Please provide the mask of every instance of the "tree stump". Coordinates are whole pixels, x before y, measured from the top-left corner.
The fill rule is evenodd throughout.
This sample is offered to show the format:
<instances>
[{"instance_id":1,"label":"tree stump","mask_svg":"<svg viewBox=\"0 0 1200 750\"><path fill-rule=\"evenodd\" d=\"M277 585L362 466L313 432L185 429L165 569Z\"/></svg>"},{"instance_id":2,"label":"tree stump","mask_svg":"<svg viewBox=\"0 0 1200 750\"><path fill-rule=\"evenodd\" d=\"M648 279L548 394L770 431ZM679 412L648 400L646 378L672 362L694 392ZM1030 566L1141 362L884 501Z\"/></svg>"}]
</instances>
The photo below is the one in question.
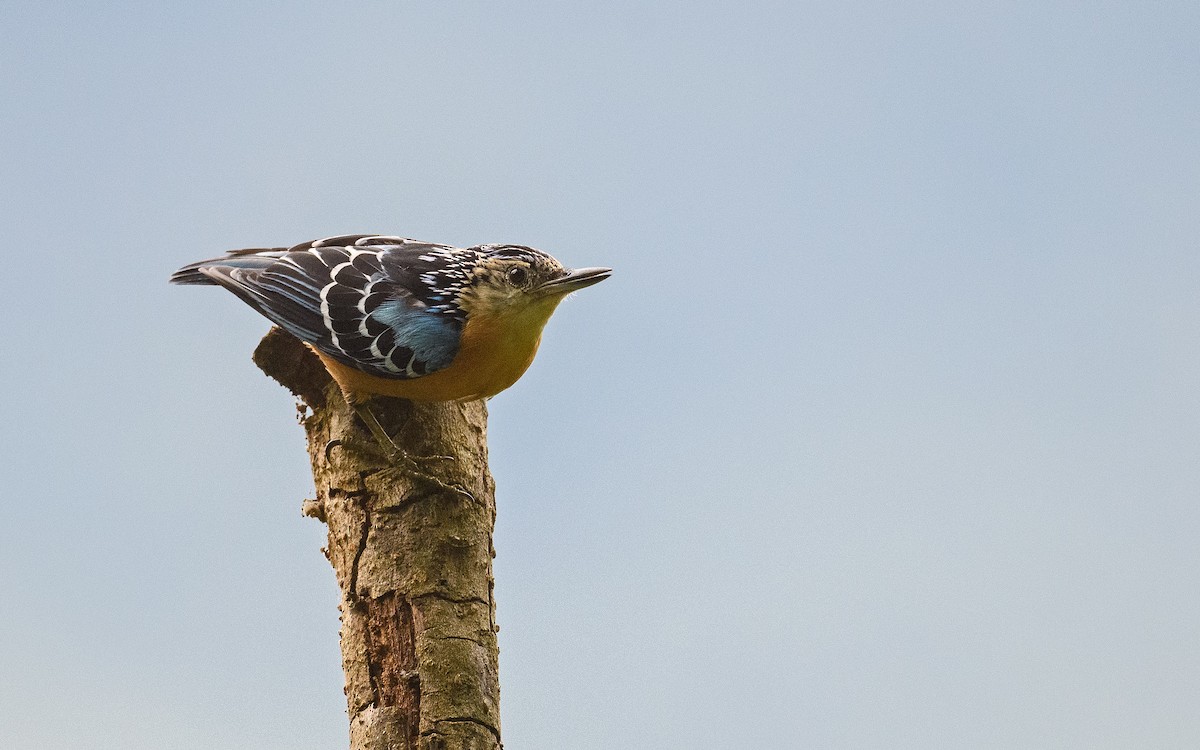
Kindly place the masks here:
<instances>
[{"instance_id":1,"label":"tree stump","mask_svg":"<svg viewBox=\"0 0 1200 750\"><path fill-rule=\"evenodd\" d=\"M340 590L341 644L352 750L500 750L498 659L492 569L495 512L494 485L487 463L485 402L417 403L396 399L372 399L370 408L393 439L417 463L417 472L389 464L319 361L300 341L278 329L272 329L255 350L254 362L299 398L317 496L305 502L303 512L328 524L328 546L323 550L333 567Z\"/></svg>"}]
</instances>

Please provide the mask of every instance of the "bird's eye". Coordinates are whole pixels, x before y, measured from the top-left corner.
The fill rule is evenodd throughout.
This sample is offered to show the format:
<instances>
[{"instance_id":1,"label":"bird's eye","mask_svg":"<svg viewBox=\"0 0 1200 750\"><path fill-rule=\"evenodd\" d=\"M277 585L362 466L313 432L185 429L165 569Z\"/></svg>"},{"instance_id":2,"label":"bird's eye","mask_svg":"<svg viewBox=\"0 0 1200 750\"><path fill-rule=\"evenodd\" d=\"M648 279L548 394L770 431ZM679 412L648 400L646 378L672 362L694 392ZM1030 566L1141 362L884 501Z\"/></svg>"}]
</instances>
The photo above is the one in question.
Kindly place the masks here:
<instances>
[{"instance_id":1,"label":"bird's eye","mask_svg":"<svg viewBox=\"0 0 1200 750\"><path fill-rule=\"evenodd\" d=\"M527 270L522 267L512 267L506 274L508 282L514 286L521 287L525 285L528 280L529 275Z\"/></svg>"}]
</instances>

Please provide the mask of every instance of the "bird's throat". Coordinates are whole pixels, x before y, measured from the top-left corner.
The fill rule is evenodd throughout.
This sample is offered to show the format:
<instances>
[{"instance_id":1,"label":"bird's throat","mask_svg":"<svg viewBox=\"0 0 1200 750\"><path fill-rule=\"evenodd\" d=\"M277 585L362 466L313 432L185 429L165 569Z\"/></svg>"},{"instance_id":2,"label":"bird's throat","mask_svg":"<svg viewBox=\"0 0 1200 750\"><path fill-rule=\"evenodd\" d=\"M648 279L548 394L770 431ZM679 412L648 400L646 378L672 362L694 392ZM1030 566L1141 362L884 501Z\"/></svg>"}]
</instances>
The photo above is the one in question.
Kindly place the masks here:
<instances>
[{"instance_id":1,"label":"bird's throat","mask_svg":"<svg viewBox=\"0 0 1200 750\"><path fill-rule=\"evenodd\" d=\"M515 383L531 364L537 351L543 329L558 303L557 299L541 301L518 309L476 313L469 318L463 329L458 356L447 370L460 370L463 380L473 382L479 397L494 395Z\"/></svg>"}]
</instances>

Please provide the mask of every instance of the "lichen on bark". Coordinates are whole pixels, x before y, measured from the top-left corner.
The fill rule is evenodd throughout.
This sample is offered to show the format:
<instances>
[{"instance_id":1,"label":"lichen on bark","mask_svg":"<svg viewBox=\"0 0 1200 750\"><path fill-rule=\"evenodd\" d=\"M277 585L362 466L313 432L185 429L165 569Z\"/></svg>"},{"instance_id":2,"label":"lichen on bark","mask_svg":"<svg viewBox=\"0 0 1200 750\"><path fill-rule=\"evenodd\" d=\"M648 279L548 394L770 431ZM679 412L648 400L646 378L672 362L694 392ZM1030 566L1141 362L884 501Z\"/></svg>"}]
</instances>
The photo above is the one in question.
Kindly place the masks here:
<instances>
[{"instance_id":1,"label":"lichen on bark","mask_svg":"<svg viewBox=\"0 0 1200 750\"><path fill-rule=\"evenodd\" d=\"M463 403L416 403L394 399L373 399L369 407L400 447L415 460L420 471L407 471L386 461L320 363L298 340L274 328L255 350L255 363L303 401L302 414L317 497L304 503L304 512L328 524L328 544L324 551L334 570L341 594L341 646L352 750L500 750L498 662L492 570L495 511L494 486L487 464L486 407L482 401Z\"/></svg>"}]
</instances>

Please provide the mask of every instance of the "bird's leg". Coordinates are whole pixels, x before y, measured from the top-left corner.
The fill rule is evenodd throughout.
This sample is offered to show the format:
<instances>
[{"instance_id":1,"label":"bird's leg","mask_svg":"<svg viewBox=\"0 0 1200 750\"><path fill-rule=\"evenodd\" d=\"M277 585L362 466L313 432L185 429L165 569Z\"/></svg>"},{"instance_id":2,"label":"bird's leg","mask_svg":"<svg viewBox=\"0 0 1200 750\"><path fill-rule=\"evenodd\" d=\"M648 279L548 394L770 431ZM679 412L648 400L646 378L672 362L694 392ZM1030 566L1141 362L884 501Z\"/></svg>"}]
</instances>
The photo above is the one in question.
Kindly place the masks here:
<instances>
[{"instance_id":1,"label":"bird's leg","mask_svg":"<svg viewBox=\"0 0 1200 750\"><path fill-rule=\"evenodd\" d=\"M463 487L448 484L439 478L431 474L422 467L420 462L427 462L435 460L454 460L452 456L413 456L396 444L376 417L366 405L355 400L349 400L349 404L374 438L386 463L392 468L400 470L414 477L449 491L464 495L468 499L474 502L475 498ZM352 447L362 448L370 452L377 452L365 446L357 445ZM335 446L331 445L327 447L327 452Z\"/></svg>"},{"instance_id":2,"label":"bird's leg","mask_svg":"<svg viewBox=\"0 0 1200 750\"><path fill-rule=\"evenodd\" d=\"M350 404L358 417L376 440L385 457L392 458L399 454L407 455L391 438L375 416L366 405L352 400Z\"/></svg>"},{"instance_id":3,"label":"bird's leg","mask_svg":"<svg viewBox=\"0 0 1200 750\"><path fill-rule=\"evenodd\" d=\"M434 455L428 456L414 456L400 447L394 439L390 436L371 410L364 404L352 401L350 404L359 418L369 430L387 457L393 457L397 454L415 462L422 462L438 460L454 460L453 456ZM406 429L407 423L401 430Z\"/></svg>"}]
</instances>

